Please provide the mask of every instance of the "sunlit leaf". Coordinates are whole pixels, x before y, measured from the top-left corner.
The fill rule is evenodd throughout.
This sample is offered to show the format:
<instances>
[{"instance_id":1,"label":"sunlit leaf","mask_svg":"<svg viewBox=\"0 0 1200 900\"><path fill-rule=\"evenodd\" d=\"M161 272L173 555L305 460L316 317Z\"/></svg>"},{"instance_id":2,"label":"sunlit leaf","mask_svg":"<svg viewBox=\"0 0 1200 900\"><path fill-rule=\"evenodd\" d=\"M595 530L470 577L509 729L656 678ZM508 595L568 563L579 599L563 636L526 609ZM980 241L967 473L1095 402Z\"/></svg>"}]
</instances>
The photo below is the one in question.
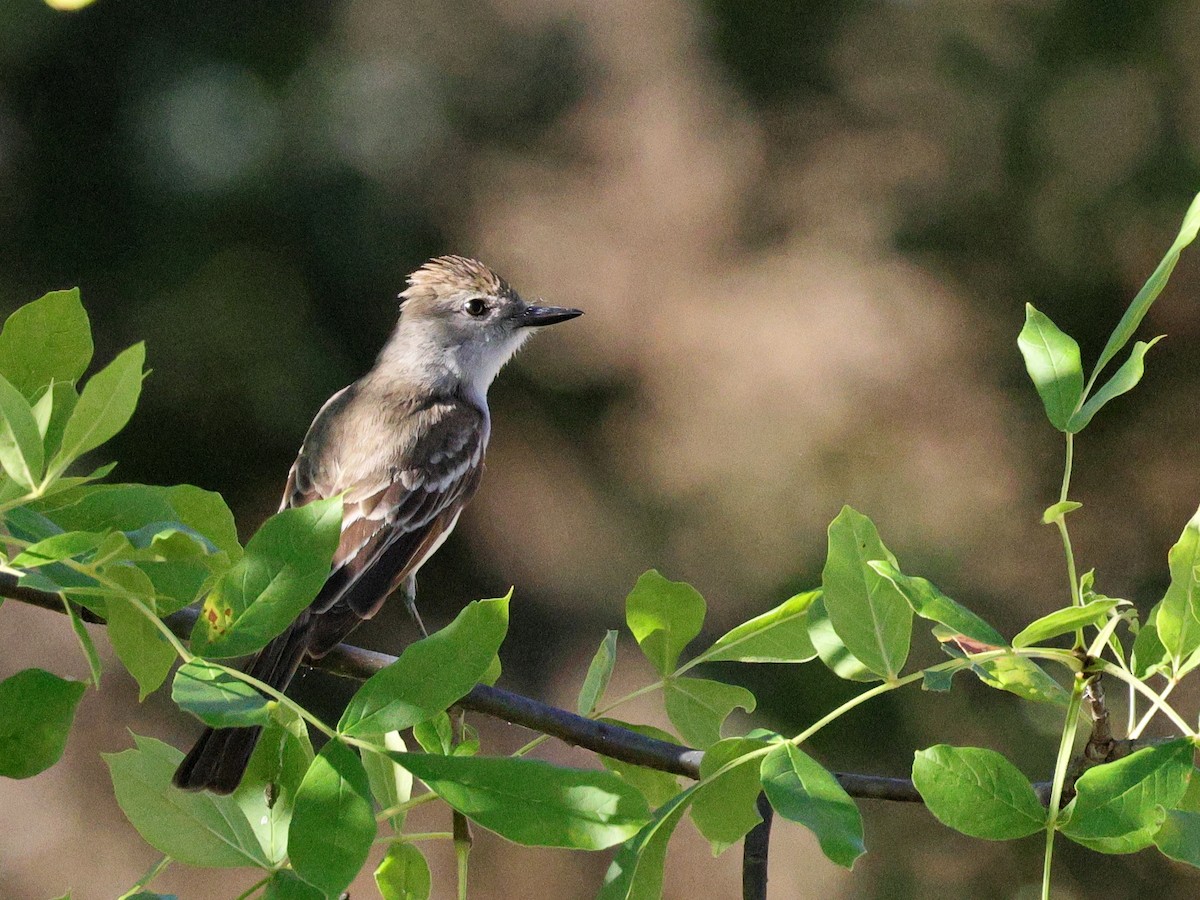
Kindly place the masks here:
<instances>
[{"instance_id":1,"label":"sunlit leaf","mask_svg":"<svg viewBox=\"0 0 1200 900\"><path fill-rule=\"evenodd\" d=\"M732 738L715 743L705 752L701 765L701 781L692 798L691 816L699 831L710 843L715 857L745 836L761 819L757 806L758 796L762 789L759 771L762 756L754 756L716 776L725 766L768 745L765 741L742 738Z\"/></svg>"},{"instance_id":2,"label":"sunlit leaf","mask_svg":"<svg viewBox=\"0 0 1200 900\"><path fill-rule=\"evenodd\" d=\"M449 626L406 648L396 661L373 675L352 697L341 718L339 730L349 735L376 734L408 728L446 709L470 691L487 671L507 633L509 596L498 599L472 602L464 608Z\"/></svg>"},{"instance_id":3,"label":"sunlit leaf","mask_svg":"<svg viewBox=\"0 0 1200 900\"><path fill-rule=\"evenodd\" d=\"M935 585L923 578L903 575L894 563L883 560L873 560L868 565L877 573L893 584L918 616L945 626L956 633L990 644L1001 645L1005 643L1002 636L989 624L973 612L942 593Z\"/></svg>"},{"instance_id":4,"label":"sunlit leaf","mask_svg":"<svg viewBox=\"0 0 1200 900\"><path fill-rule=\"evenodd\" d=\"M362 761L367 774L370 791L381 811L391 809L410 799L413 782L412 774L397 764L389 757L381 753L363 752ZM366 735L362 738L392 751L406 753L408 748L399 732L395 731L382 735ZM397 834L403 831L406 814L402 811L389 817L389 823Z\"/></svg>"},{"instance_id":5,"label":"sunlit leaf","mask_svg":"<svg viewBox=\"0 0 1200 900\"><path fill-rule=\"evenodd\" d=\"M85 385L66 425L59 450L51 464L51 471L60 473L75 459L106 442L122 430L132 416L140 395L145 357L145 344L138 343L119 354L110 364L89 379Z\"/></svg>"},{"instance_id":6,"label":"sunlit leaf","mask_svg":"<svg viewBox=\"0 0 1200 900\"><path fill-rule=\"evenodd\" d=\"M30 400L53 381L70 384L82 376L92 358L93 347L88 317L81 303L78 289L52 291L39 299L18 309L8 318L0 335L0 374Z\"/></svg>"},{"instance_id":7,"label":"sunlit leaf","mask_svg":"<svg viewBox=\"0 0 1200 900\"><path fill-rule=\"evenodd\" d=\"M119 659L139 685L139 699L143 700L162 685L176 658L175 651L151 620L131 602L130 595L138 598L153 611L153 586L141 570L128 566L114 566L107 576L120 584L129 594L119 593L108 596L106 604L107 632L109 640Z\"/></svg>"},{"instance_id":8,"label":"sunlit leaf","mask_svg":"<svg viewBox=\"0 0 1200 900\"><path fill-rule=\"evenodd\" d=\"M912 772L913 781L931 813L945 825L970 836L991 840L1009 840L1033 834L1045 827L1046 811L1039 801L1029 780L1003 756L987 748L955 747L942 744L916 752Z\"/></svg>"},{"instance_id":9,"label":"sunlit leaf","mask_svg":"<svg viewBox=\"0 0 1200 900\"><path fill-rule=\"evenodd\" d=\"M254 688L213 664L197 658L180 667L176 673L172 688L172 699L182 709L191 713L207 725L215 728L260 725L267 724L276 701L269 700Z\"/></svg>"},{"instance_id":10,"label":"sunlit leaf","mask_svg":"<svg viewBox=\"0 0 1200 900\"><path fill-rule=\"evenodd\" d=\"M332 557L341 535L342 503L340 496L285 510L269 518L247 544L242 558L221 577L205 600L191 636L194 653L212 657L233 657L257 651L278 635L312 602L328 578Z\"/></svg>"},{"instance_id":11,"label":"sunlit leaf","mask_svg":"<svg viewBox=\"0 0 1200 900\"><path fill-rule=\"evenodd\" d=\"M706 661L730 661L764 663L801 663L816 658L817 652L809 635L808 609L822 592L815 590L795 595L776 607L732 629L700 655Z\"/></svg>"},{"instance_id":12,"label":"sunlit leaf","mask_svg":"<svg viewBox=\"0 0 1200 900\"><path fill-rule=\"evenodd\" d=\"M1170 584L1159 608L1156 622L1158 637L1171 656L1175 667L1179 667L1184 658L1200 647L1200 579L1197 575L1197 568L1200 564L1200 509L1186 525L1178 541L1169 551Z\"/></svg>"},{"instance_id":13,"label":"sunlit leaf","mask_svg":"<svg viewBox=\"0 0 1200 900\"><path fill-rule=\"evenodd\" d=\"M374 875L377 887L383 900L428 900L431 890L431 874L424 856L418 848L408 843L397 843L390 846Z\"/></svg>"},{"instance_id":14,"label":"sunlit leaf","mask_svg":"<svg viewBox=\"0 0 1200 900\"><path fill-rule=\"evenodd\" d=\"M885 560L895 566L897 561L883 544L872 521L847 505L828 527L828 557L822 572L823 601L834 629L852 655L878 675L891 679L900 673L909 651L913 610L896 586L867 565L871 560Z\"/></svg>"},{"instance_id":15,"label":"sunlit leaf","mask_svg":"<svg viewBox=\"0 0 1200 900\"><path fill-rule=\"evenodd\" d=\"M1181 251L1195 240L1200 224L1200 193L1189 206L1174 242L1149 278L1132 301L1104 347L1093 373L1095 379L1132 337L1150 307L1165 286L1179 258Z\"/></svg>"},{"instance_id":16,"label":"sunlit leaf","mask_svg":"<svg viewBox=\"0 0 1200 900\"><path fill-rule=\"evenodd\" d=\"M1099 410L1111 400L1135 387L1144 375L1144 357L1148 350L1161 340L1162 335L1148 342L1137 341L1129 358L1103 387L1089 398L1071 418L1068 424L1067 431L1074 433L1082 430Z\"/></svg>"},{"instance_id":17,"label":"sunlit leaf","mask_svg":"<svg viewBox=\"0 0 1200 900\"><path fill-rule=\"evenodd\" d=\"M1163 744L1142 749L1122 759L1088 769L1076 782L1076 797L1066 809L1067 819L1060 830L1074 841L1097 851L1107 853L1130 853L1149 846L1165 817L1165 808L1174 807L1184 795L1193 770L1192 761L1195 747L1190 739L1183 738Z\"/></svg>"},{"instance_id":18,"label":"sunlit leaf","mask_svg":"<svg viewBox=\"0 0 1200 900\"><path fill-rule=\"evenodd\" d=\"M849 869L865 851L861 814L854 802L831 773L791 743L783 743L772 750L762 760L760 773L763 788L772 806L780 816L803 825L811 830L817 838L822 850L831 861Z\"/></svg>"},{"instance_id":19,"label":"sunlit leaf","mask_svg":"<svg viewBox=\"0 0 1200 900\"><path fill-rule=\"evenodd\" d=\"M1060 431L1066 431L1070 420L1078 405L1083 391L1084 381L1078 343L1062 331L1046 316L1030 304L1026 304L1026 322L1018 338L1018 346L1024 358L1027 371L1041 398L1051 424Z\"/></svg>"},{"instance_id":20,"label":"sunlit leaf","mask_svg":"<svg viewBox=\"0 0 1200 900\"><path fill-rule=\"evenodd\" d=\"M641 794L610 772L567 768L525 758L396 753L391 756L445 800L451 806L475 822L518 844L600 850L628 839L649 821L649 811Z\"/></svg>"},{"instance_id":21,"label":"sunlit leaf","mask_svg":"<svg viewBox=\"0 0 1200 900\"><path fill-rule=\"evenodd\" d=\"M307 771L296 794L287 848L294 869L305 881L330 895L336 896L348 886L364 865L376 833L376 825L371 807L367 776L356 753L340 741L333 738L324 746Z\"/></svg>"},{"instance_id":22,"label":"sunlit leaf","mask_svg":"<svg viewBox=\"0 0 1200 900\"><path fill-rule=\"evenodd\" d=\"M820 658L827 667L841 678L848 680L862 682L879 681L880 677L873 672L852 654L834 630L822 598L818 596L811 605L807 614L810 639Z\"/></svg>"},{"instance_id":23,"label":"sunlit leaf","mask_svg":"<svg viewBox=\"0 0 1200 900\"><path fill-rule=\"evenodd\" d=\"M1075 631L1083 627L1096 626L1107 620L1109 613L1120 604L1122 600L1105 598L1093 600L1080 606L1067 607L1040 617L1015 636L1012 642L1012 647L1021 648L1043 642L1057 636Z\"/></svg>"},{"instance_id":24,"label":"sunlit leaf","mask_svg":"<svg viewBox=\"0 0 1200 900\"><path fill-rule=\"evenodd\" d=\"M608 630L605 637L601 642L590 664L577 701L577 710L581 715L588 716L592 714L607 688L615 664L618 634L617 630Z\"/></svg>"},{"instance_id":25,"label":"sunlit leaf","mask_svg":"<svg viewBox=\"0 0 1200 900\"><path fill-rule=\"evenodd\" d=\"M261 732L243 778L232 796L255 832L264 853L272 862L279 864L286 858L288 837L296 794L314 756L305 725L296 713L284 707L276 707L269 721Z\"/></svg>"},{"instance_id":26,"label":"sunlit leaf","mask_svg":"<svg viewBox=\"0 0 1200 900\"><path fill-rule=\"evenodd\" d=\"M753 694L743 687L705 679L686 677L668 679L663 688L664 700L668 716L682 738L693 746L705 749L721 739L721 728L726 718L738 707L751 713L757 704Z\"/></svg>"},{"instance_id":27,"label":"sunlit leaf","mask_svg":"<svg viewBox=\"0 0 1200 900\"><path fill-rule=\"evenodd\" d=\"M143 839L160 852L188 865L203 867L227 868L247 866L270 867L252 825L246 819L235 799L206 792L184 792L171 784L173 774L184 757L181 752L155 739L134 735L136 748L102 756L109 767L118 804Z\"/></svg>"},{"instance_id":28,"label":"sunlit leaf","mask_svg":"<svg viewBox=\"0 0 1200 900\"><path fill-rule=\"evenodd\" d=\"M18 485L31 490L40 483L44 465L42 438L30 404L21 393L4 378L0 376L0 466Z\"/></svg>"},{"instance_id":29,"label":"sunlit leaf","mask_svg":"<svg viewBox=\"0 0 1200 900\"><path fill-rule=\"evenodd\" d=\"M626 616L627 624L644 653L662 675L668 675L674 670L680 654L687 644L699 634L703 624L706 609L704 599L691 585L667 580L655 570L649 570L640 577L626 600Z\"/></svg>"},{"instance_id":30,"label":"sunlit leaf","mask_svg":"<svg viewBox=\"0 0 1200 900\"><path fill-rule=\"evenodd\" d=\"M606 874L604 884L596 900L662 900L663 870L668 843L675 828L685 812L697 787L692 786L655 811L652 820L618 850Z\"/></svg>"}]
</instances>

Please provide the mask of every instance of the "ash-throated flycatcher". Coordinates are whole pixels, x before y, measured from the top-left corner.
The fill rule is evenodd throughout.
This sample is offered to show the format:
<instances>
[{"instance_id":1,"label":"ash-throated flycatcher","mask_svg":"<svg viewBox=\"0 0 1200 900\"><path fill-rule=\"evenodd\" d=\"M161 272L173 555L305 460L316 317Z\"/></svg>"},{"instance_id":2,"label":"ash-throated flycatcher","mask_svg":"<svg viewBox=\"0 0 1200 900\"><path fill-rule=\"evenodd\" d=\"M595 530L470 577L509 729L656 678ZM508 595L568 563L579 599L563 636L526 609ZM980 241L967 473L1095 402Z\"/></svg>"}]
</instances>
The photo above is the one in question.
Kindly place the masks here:
<instances>
[{"instance_id":1,"label":"ash-throated flycatcher","mask_svg":"<svg viewBox=\"0 0 1200 900\"><path fill-rule=\"evenodd\" d=\"M328 400L312 423L288 478L281 509L344 493L343 531L328 580L309 608L257 655L247 672L282 692L304 658L319 658L344 639L360 622L373 616L391 593L401 588L415 618L415 573L448 536L480 481L491 426L486 391L501 368L536 328L577 317L579 309L527 305L504 280L475 260L450 255L429 261L409 277L397 326L369 373ZM206 729L173 777L177 787L227 793L238 787L258 737L259 728Z\"/></svg>"}]
</instances>

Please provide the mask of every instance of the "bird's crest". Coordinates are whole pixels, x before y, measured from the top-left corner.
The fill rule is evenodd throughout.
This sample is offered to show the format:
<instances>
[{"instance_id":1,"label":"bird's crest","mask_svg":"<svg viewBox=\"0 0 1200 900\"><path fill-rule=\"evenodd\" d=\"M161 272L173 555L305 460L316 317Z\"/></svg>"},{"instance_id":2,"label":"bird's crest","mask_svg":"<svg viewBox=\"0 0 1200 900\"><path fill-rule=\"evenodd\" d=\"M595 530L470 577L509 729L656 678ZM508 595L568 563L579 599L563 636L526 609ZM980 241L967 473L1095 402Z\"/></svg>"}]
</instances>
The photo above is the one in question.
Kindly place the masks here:
<instances>
[{"instance_id":1,"label":"bird's crest","mask_svg":"<svg viewBox=\"0 0 1200 900\"><path fill-rule=\"evenodd\" d=\"M434 257L408 276L408 287L399 296L401 304L419 298L433 299L440 295L464 292L469 292L492 296L511 296L514 292L507 282L486 265L474 259L452 255Z\"/></svg>"}]
</instances>

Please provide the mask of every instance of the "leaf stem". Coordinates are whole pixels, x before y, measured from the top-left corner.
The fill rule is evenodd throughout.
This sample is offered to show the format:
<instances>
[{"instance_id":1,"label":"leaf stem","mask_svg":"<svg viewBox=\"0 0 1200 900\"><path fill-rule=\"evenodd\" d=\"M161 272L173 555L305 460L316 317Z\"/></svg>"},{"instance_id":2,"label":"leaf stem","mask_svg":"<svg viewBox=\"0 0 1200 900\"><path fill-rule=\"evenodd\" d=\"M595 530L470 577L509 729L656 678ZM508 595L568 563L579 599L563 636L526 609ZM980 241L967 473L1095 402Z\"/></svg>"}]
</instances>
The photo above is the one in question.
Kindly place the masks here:
<instances>
[{"instance_id":1,"label":"leaf stem","mask_svg":"<svg viewBox=\"0 0 1200 900\"><path fill-rule=\"evenodd\" d=\"M601 709L597 710L590 718L598 718L604 715L613 709L634 699L664 687L667 680L668 679L664 678L636 690L614 701ZM684 669L677 670L671 677L677 675L687 667L685 665Z\"/></svg>"},{"instance_id":2,"label":"leaf stem","mask_svg":"<svg viewBox=\"0 0 1200 900\"><path fill-rule=\"evenodd\" d=\"M117 899L124 900L138 893L166 870L173 860L170 856L165 856L148 870L129 889Z\"/></svg>"},{"instance_id":3,"label":"leaf stem","mask_svg":"<svg viewBox=\"0 0 1200 900\"><path fill-rule=\"evenodd\" d=\"M236 900L246 900L254 894L271 880L272 875L270 873L252 885L245 891L236 898Z\"/></svg>"},{"instance_id":4,"label":"leaf stem","mask_svg":"<svg viewBox=\"0 0 1200 900\"><path fill-rule=\"evenodd\" d=\"M1196 737L1196 733L1172 706L1166 702L1164 695L1155 691L1135 676L1120 667L1101 659L1094 659L1092 663L1092 668L1097 668L1106 674L1110 674L1126 683L1132 688L1143 695L1165 713L1181 732L1188 737Z\"/></svg>"},{"instance_id":5,"label":"leaf stem","mask_svg":"<svg viewBox=\"0 0 1200 900\"><path fill-rule=\"evenodd\" d=\"M1127 737L1132 740L1139 737L1157 712L1162 708L1165 701L1179 682L1172 678L1168 682L1159 695L1135 726L1129 730Z\"/></svg>"},{"instance_id":6,"label":"leaf stem","mask_svg":"<svg viewBox=\"0 0 1200 900\"><path fill-rule=\"evenodd\" d=\"M1057 756L1052 785L1046 828L1047 835L1043 871L1041 900L1050 900L1050 882L1054 841L1065 779L1077 729L1084 686L1087 680L1086 676L1077 673L1074 683Z\"/></svg>"},{"instance_id":7,"label":"leaf stem","mask_svg":"<svg viewBox=\"0 0 1200 900\"><path fill-rule=\"evenodd\" d=\"M383 822L393 817L406 812L414 808L439 799L439 795L430 791L415 798L405 801L387 809L381 811L376 817L376 822Z\"/></svg>"},{"instance_id":8,"label":"leaf stem","mask_svg":"<svg viewBox=\"0 0 1200 900\"><path fill-rule=\"evenodd\" d=\"M1061 515L1055 520L1063 542L1067 565L1072 603L1076 607L1082 605L1074 556L1065 516ZM1073 434L1069 432L1066 435L1066 445L1064 471L1059 502L1065 502L1068 498L1073 466ZM1081 628L1076 633L1076 648L1083 647L1083 634Z\"/></svg>"}]
</instances>

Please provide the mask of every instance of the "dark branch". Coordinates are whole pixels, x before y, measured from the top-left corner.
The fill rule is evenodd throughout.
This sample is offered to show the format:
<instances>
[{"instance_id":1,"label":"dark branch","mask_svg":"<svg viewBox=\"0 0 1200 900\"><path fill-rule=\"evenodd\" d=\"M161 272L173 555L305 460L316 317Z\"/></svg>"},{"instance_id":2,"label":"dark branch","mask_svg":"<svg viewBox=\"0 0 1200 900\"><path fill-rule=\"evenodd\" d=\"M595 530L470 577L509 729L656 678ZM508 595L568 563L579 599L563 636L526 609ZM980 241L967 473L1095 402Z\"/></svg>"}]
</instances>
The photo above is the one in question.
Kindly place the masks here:
<instances>
[{"instance_id":1,"label":"dark branch","mask_svg":"<svg viewBox=\"0 0 1200 900\"><path fill-rule=\"evenodd\" d=\"M757 800L757 808L762 820L747 833L743 845L743 900L766 900L767 896L769 839L773 817L773 810L765 793L759 793Z\"/></svg>"},{"instance_id":2,"label":"dark branch","mask_svg":"<svg viewBox=\"0 0 1200 900\"><path fill-rule=\"evenodd\" d=\"M703 751L641 735L629 729L583 717L506 690L480 684L458 703L461 707L510 722L621 761L699 780ZM310 661L312 667L343 677L361 681L395 661L396 657L342 643L320 660ZM924 802L910 779L847 773L834 773L849 796L865 799L920 803ZM0 572L0 598L6 598L63 614L63 602L58 594L20 586L12 572ZM164 622L181 638L189 635L198 611L189 608L165 617ZM1137 741L1112 741L1110 760L1156 742L1144 739ZM1049 803L1050 783L1037 783L1034 787L1043 804Z\"/></svg>"}]
</instances>

